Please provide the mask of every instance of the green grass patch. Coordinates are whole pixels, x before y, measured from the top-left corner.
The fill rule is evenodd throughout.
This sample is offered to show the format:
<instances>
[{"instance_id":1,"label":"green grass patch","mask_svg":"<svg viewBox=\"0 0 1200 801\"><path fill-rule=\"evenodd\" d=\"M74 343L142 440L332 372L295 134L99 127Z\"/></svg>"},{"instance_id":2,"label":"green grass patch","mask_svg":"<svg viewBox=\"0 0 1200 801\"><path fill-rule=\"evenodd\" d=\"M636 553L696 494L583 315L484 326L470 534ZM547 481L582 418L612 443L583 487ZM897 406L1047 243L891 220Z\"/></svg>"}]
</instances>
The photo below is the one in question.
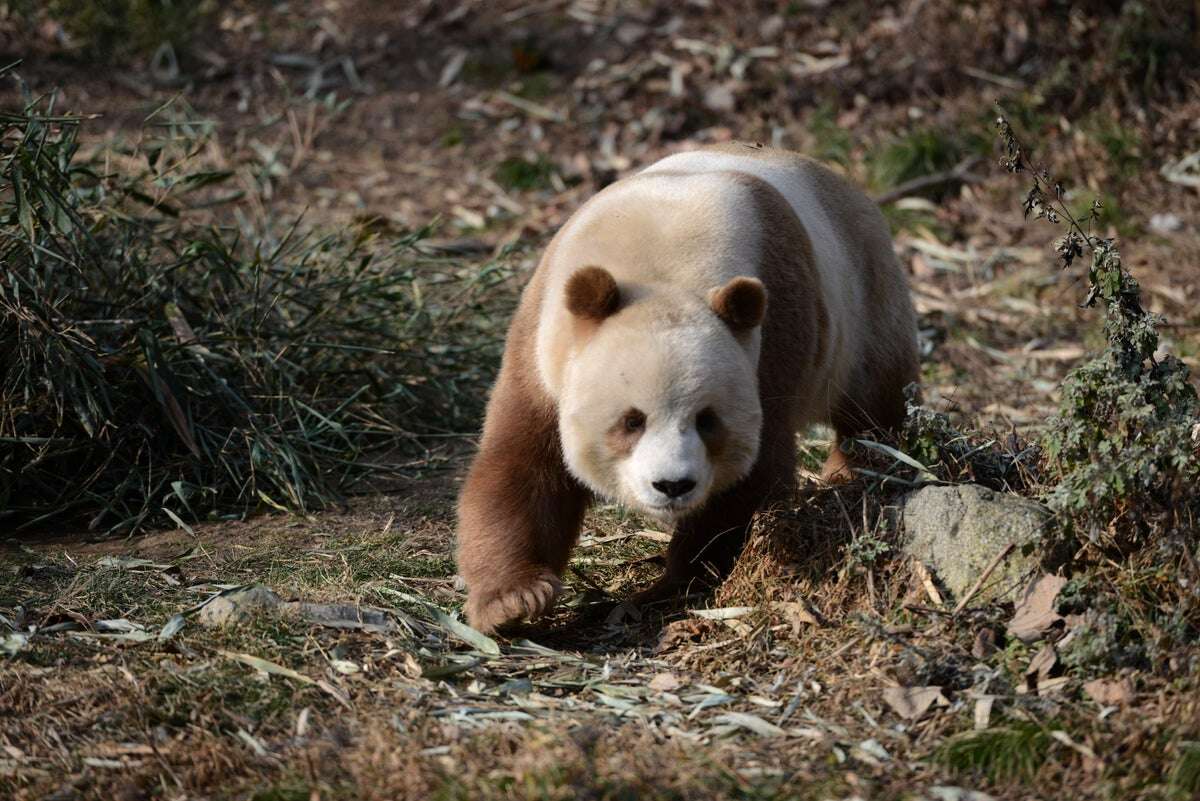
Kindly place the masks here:
<instances>
[{"instance_id":1,"label":"green grass patch","mask_svg":"<svg viewBox=\"0 0 1200 801\"><path fill-rule=\"evenodd\" d=\"M1181 793L1183 797L1194 798L1200 795L1200 742L1189 741L1179 744L1179 755L1171 771L1169 779L1172 788Z\"/></svg>"},{"instance_id":2,"label":"green grass patch","mask_svg":"<svg viewBox=\"0 0 1200 801\"><path fill-rule=\"evenodd\" d=\"M958 735L947 740L938 750L935 756L936 761L957 774L984 778L993 783L1031 780L1047 758L1052 739L1047 729L1034 723L1020 722L1001 727Z\"/></svg>"},{"instance_id":3,"label":"green grass patch","mask_svg":"<svg viewBox=\"0 0 1200 801\"><path fill-rule=\"evenodd\" d=\"M175 730L184 729L197 719L205 718L210 726L234 732L243 727L248 720L260 725L277 722L282 730L294 716L296 706L316 702L325 703L324 696L315 688L302 686L291 680L275 676L263 679L247 666L221 660L211 662L199 669L175 667L155 672L148 687L149 702L141 712L150 726L162 726Z\"/></svg>"},{"instance_id":4,"label":"green grass patch","mask_svg":"<svg viewBox=\"0 0 1200 801\"><path fill-rule=\"evenodd\" d=\"M910 232L922 229L929 231L940 241L948 241L952 238L948 229L937 217L935 213L926 209L914 207L901 203L889 203L880 208L894 237L902 232Z\"/></svg>"},{"instance_id":5,"label":"green grass patch","mask_svg":"<svg viewBox=\"0 0 1200 801\"><path fill-rule=\"evenodd\" d=\"M837 110L831 103L822 103L809 116L806 126L813 143L810 155L821 161L836 163L846 167L850 167L854 142L853 137L847 129L837 123Z\"/></svg>"},{"instance_id":6,"label":"green grass patch","mask_svg":"<svg viewBox=\"0 0 1200 801\"><path fill-rule=\"evenodd\" d=\"M1104 149L1109 167L1118 179L1126 179L1135 172L1143 161L1142 140L1140 133L1136 129L1122 125L1119 121L1108 116L1096 116L1091 121L1091 134Z\"/></svg>"},{"instance_id":7,"label":"green grass patch","mask_svg":"<svg viewBox=\"0 0 1200 801\"><path fill-rule=\"evenodd\" d=\"M310 801L312 794L311 788L301 783L288 783L257 791L251 797L251 801Z\"/></svg>"},{"instance_id":8,"label":"green grass patch","mask_svg":"<svg viewBox=\"0 0 1200 801\"><path fill-rule=\"evenodd\" d=\"M506 158L496 166L493 175L496 182L506 189L516 191L526 191L550 187L551 177L555 171L552 162L540 155L533 159L517 156Z\"/></svg>"},{"instance_id":9,"label":"green grass patch","mask_svg":"<svg viewBox=\"0 0 1200 801\"><path fill-rule=\"evenodd\" d=\"M948 132L933 128L918 128L895 137L868 155L868 169L872 185L880 189L893 187L910 180L952 168L964 157L965 149L961 140Z\"/></svg>"},{"instance_id":10,"label":"green grass patch","mask_svg":"<svg viewBox=\"0 0 1200 801\"><path fill-rule=\"evenodd\" d=\"M122 60L131 56L150 55L163 45L168 45L176 50L183 50L201 33L215 26L218 4L212 0L47 0L43 11L49 18L60 23L78 49L89 58L109 62Z\"/></svg>"}]
</instances>

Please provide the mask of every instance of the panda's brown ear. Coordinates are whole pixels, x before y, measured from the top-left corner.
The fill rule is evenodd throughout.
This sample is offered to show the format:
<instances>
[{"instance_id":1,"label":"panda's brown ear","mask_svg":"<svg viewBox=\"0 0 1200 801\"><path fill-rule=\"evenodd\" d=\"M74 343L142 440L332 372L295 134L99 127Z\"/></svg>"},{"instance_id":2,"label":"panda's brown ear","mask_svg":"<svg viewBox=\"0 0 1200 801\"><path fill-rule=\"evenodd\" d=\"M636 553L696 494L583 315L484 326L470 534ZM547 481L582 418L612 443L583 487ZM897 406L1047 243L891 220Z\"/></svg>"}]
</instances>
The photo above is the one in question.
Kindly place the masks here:
<instances>
[{"instance_id":1,"label":"panda's brown ear","mask_svg":"<svg viewBox=\"0 0 1200 801\"><path fill-rule=\"evenodd\" d=\"M620 295L616 281L608 271L598 266L586 266L573 273L568 280L565 289L566 306L573 315L583 319L598 322L617 312L620 304Z\"/></svg>"},{"instance_id":2,"label":"panda's brown ear","mask_svg":"<svg viewBox=\"0 0 1200 801\"><path fill-rule=\"evenodd\" d=\"M761 324L764 318L766 307L766 291L762 282L755 278L740 276L734 278L723 286L709 291L709 302L712 309L735 333L747 331Z\"/></svg>"}]
</instances>

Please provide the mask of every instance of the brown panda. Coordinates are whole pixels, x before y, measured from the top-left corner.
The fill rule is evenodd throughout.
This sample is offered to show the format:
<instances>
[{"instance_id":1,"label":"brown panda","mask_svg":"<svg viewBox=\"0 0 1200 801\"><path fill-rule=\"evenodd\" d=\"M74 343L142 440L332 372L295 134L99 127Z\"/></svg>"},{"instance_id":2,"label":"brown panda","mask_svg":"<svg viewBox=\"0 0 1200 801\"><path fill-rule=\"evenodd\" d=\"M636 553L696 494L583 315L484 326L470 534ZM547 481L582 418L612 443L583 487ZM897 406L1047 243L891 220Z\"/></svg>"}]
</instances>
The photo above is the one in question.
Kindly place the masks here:
<instances>
[{"instance_id":1,"label":"brown panda","mask_svg":"<svg viewBox=\"0 0 1200 801\"><path fill-rule=\"evenodd\" d=\"M641 599L663 597L694 578L722 573L734 560L754 511L796 487L796 431L814 422L832 423L837 435L823 474L843 478L849 469L836 442L875 429L895 428L904 418L903 388L918 377L915 317L906 281L894 257L889 231L877 206L856 188L818 164L793 153L747 145L732 145L675 154L601 191L571 217L551 242L523 294L508 334L501 370L489 401L481 443L459 499L457 562L470 594L465 609L472 625L485 632L515 620L536 618L552 606L587 506L596 496L610 499L674 524L665 574Z\"/></svg>"}]
</instances>

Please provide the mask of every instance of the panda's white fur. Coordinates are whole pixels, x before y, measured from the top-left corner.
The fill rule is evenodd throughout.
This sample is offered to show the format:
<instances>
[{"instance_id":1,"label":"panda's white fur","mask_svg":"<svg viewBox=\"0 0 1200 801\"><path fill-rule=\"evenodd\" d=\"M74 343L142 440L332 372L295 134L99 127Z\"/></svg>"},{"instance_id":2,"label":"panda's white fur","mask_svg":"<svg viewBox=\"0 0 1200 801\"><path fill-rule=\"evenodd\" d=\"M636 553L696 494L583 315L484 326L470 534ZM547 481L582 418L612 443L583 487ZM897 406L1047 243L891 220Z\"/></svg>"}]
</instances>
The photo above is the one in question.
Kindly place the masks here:
<instances>
[{"instance_id":1,"label":"panda's white fur","mask_svg":"<svg viewBox=\"0 0 1200 801\"><path fill-rule=\"evenodd\" d=\"M784 197L803 226L813 249L814 263L822 284L822 293L829 312L830 344L825 355L831 384L838 387L846 385L849 368L857 362L864 334L863 319L864 297L863 274L852 262L845 244L846 238L855 236L855 232L847 229L847 220L840 225L831 217L830 203L833 199L821 194L818 171L825 169L814 162L799 160L765 159L757 155L704 150L676 154L665 158L646 168L642 173L666 177L673 172L696 174L729 172L750 174L769 184ZM736 231L753 212L753 207L742 204L735 208L732 215L718 221Z\"/></svg>"},{"instance_id":2,"label":"panda's white fur","mask_svg":"<svg viewBox=\"0 0 1200 801\"><path fill-rule=\"evenodd\" d=\"M737 276L760 277L762 228L748 184L729 178L739 172L763 180L784 196L808 233L830 318L829 341L811 385L836 389L847 382L849 369L857 359L861 330L862 284L830 215L818 196L811 174L795 164L724 152L700 151L672 155L597 194L563 229L547 262L547 290L539 315L537 359L542 384L560 403L560 427L565 459L570 471L594 492L665 519L686 514L748 473L756 455L761 421L756 382L761 333L758 328L738 340L703 301L708 292ZM569 323L562 292L568 278L583 265L602 265L616 280L632 313L618 318L592 336L580 337ZM695 428L696 412L713 405L741 447L734 456L714 465ZM631 454L617 459L602 446L602 434L627 407L646 412L648 427ZM693 479L698 485L686 497L671 499L652 487L656 480ZM808 416L821 417L830 399L813 397Z\"/></svg>"},{"instance_id":3,"label":"panda's white fur","mask_svg":"<svg viewBox=\"0 0 1200 801\"><path fill-rule=\"evenodd\" d=\"M917 378L915 319L904 276L894 261L888 229L877 207L857 189L814 162L783 151L734 145L672 155L598 193L570 218L550 244L525 291L509 332L501 372L489 402L482 440L459 501L458 564L469 589L467 617L482 630L543 613L553 603L585 510L595 496L611 498L676 524L660 589L672 587L703 568L699 555L716 539L737 543L758 506L795 485L795 432L810 421L832 422L838 438L898 425L904 415L903 386ZM828 476L845 476L845 457L835 446L823 472ZM736 306L747 297L752 314Z\"/></svg>"},{"instance_id":4,"label":"panda's white fur","mask_svg":"<svg viewBox=\"0 0 1200 801\"><path fill-rule=\"evenodd\" d=\"M676 518L696 508L713 493L729 486L748 473L757 455L761 418L756 376L759 331L739 342L701 299L683 292L665 292L668 297L628 307L606 322L572 354L563 371L559 399L559 423L565 461L572 473L595 493L620 501L659 518ZM607 441L607 433L630 408L645 414L646 425L629 454L615 453ZM712 459L696 425L698 413L710 408L727 430L728 446L717 460ZM655 481L695 480L695 489L674 499L653 488Z\"/></svg>"},{"instance_id":5,"label":"panda's white fur","mask_svg":"<svg viewBox=\"0 0 1200 801\"><path fill-rule=\"evenodd\" d=\"M665 289L682 290L699 298L737 275L756 276L761 224L748 213L753 207L748 189L719 174L664 176L650 174L651 169L609 186L586 203L561 230L541 269L546 270L546 291L538 313L537 363L542 382L553 397L562 391L562 374L572 356L571 342L575 337L562 296L568 278L583 265L601 265L621 284L622 296L629 304ZM757 360L758 336L752 339L752 357Z\"/></svg>"}]
</instances>

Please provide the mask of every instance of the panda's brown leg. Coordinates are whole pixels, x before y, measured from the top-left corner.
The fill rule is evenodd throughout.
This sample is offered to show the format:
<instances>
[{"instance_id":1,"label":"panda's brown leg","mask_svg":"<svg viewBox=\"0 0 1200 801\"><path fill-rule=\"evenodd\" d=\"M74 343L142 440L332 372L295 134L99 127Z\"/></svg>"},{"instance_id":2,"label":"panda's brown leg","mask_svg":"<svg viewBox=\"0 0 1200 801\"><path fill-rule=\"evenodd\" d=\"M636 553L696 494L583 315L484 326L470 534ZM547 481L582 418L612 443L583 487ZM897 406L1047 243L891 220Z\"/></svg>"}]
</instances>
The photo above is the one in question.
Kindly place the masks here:
<instances>
[{"instance_id":1,"label":"panda's brown leg","mask_svg":"<svg viewBox=\"0 0 1200 801\"><path fill-rule=\"evenodd\" d=\"M480 450L472 464L459 500L457 564L468 588L467 617L472 626L487 633L508 622L536 618L550 609L561 590L560 580L591 496L566 470L562 456L555 409L551 403L526 388L517 372L506 364L490 400Z\"/></svg>"},{"instance_id":2,"label":"panda's brown leg","mask_svg":"<svg viewBox=\"0 0 1200 801\"><path fill-rule=\"evenodd\" d=\"M828 456L822 468L821 477L829 483L841 483L853 479L854 460L844 452L842 446L845 441L860 438L870 439L880 437L886 438L896 435L903 426L906 413L904 387L915 378L915 367L903 365L854 382L860 392L843 394L831 415L835 433Z\"/></svg>"},{"instance_id":3,"label":"panda's brown leg","mask_svg":"<svg viewBox=\"0 0 1200 801\"><path fill-rule=\"evenodd\" d=\"M702 509L677 523L667 550L665 573L655 584L634 596L633 603L645 604L671 597L693 585L708 586L721 580L728 574L740 553L754 513L772 502L789 498L795 489L797 455L794 434L783 421L764 423L759 459L747 477L732 488L710 499Z\"/></svg>"},{"instance_id":4,"label":"panda's brown leg","mask_svg":"<svg viewBox=\"0 0 1200 801\"><path fill-rule=\"evenodd\" d=\"M852 463L848 456L842 449L844 437L836 432L830 444L830 450L821 470L821 478L828 483L834 484L849 481L853 478Z\"/></svg>"}]
</instances>

